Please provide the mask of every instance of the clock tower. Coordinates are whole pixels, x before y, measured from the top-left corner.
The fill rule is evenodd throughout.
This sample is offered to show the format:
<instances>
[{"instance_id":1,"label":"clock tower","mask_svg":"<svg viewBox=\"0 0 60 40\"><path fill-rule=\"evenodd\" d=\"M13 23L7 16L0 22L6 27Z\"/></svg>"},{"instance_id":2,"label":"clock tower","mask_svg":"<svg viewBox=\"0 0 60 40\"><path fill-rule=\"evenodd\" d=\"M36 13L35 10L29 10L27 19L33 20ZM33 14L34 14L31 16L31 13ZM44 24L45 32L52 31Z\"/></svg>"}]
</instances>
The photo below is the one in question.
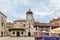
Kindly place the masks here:
<instances>
[{"instance_id":1,"label":"clock tower","mask_svg":"<svg viewBox=\"0 0 60 40\"><path fill-rule=\"evenodd\" d=\"M33 12L29 9L26 13L26 17L27 21L33 21Z\"/></svg>"},{"instance_id":2,"label":"clock tower","mask_svg":"<svg viewBox=\"0 0 60 40\"><path fill-rule=\"evenodd\" d=\"M33 28L34 30L33 23L34 19L33 16L33 12L29 9L26 13L26 19L27 23L26 30L27 36L33 36Z\"/></svg>"}]
</instances>

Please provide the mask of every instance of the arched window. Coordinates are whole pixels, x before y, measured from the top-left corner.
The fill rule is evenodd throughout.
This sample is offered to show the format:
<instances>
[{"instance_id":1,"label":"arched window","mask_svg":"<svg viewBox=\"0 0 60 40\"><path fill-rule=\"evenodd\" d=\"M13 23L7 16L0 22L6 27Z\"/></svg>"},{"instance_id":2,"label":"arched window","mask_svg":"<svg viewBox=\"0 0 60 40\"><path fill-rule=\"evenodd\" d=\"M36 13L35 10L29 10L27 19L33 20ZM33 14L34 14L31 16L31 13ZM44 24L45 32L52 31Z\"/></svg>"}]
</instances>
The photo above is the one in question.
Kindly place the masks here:
<instances>
[{"instance_id":1,"label":"arched window","mask_svg":"<svg viewBox=\"0 0 60 40\"><path fill-rule=\"evenodd\" d=\"M22 25L25 26L25 24Z\"/></svg>"},{"instance_id":2,"label":"arched window","mask_svg":"<svg viewBox=\"0 0 60 40\"><path fill-rule=\"evenodd\" d=\"M15 34L15 32L12 33Z\"/></svg>"},{"instance_id":3,"label":"arched window","mask_svg":"<svg viewBox=\"0 0 60 40\"><path fill-rule=\"evenodd\" d=\"M23 34L23 32L20 33Z\"/></svg>"}]
</instances>

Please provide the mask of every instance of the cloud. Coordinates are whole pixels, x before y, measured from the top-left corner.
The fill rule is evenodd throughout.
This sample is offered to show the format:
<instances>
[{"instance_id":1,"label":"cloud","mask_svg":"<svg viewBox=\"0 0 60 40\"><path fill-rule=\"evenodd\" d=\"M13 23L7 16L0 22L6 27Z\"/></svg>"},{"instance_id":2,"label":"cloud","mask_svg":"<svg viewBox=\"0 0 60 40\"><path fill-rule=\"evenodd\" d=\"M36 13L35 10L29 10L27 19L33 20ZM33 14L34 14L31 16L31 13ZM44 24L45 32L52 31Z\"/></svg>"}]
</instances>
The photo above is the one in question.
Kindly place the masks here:
<instances>
[{"instance_id":1,"label":"cloud","mask_svg":"<svg viewBox=\"0 0 60 40\"><path fill-rule=\"evenodd\" d=\"M35 0L0 0L0 11L2 11L8 18L7 18L7 21L13 21L18 19L25 19L26 16L26 14L25 14L28 8L31 8L32 11L33 11L34 14L34 18L37 19L37 16L39 20L41 20L42 23L44 21L44 22L48 22L49 20L53 18L56 18L60 16L60 0L49 0L48 2L47 0L44 1L44 0L37 0L36 2ZM49 19L49 18L51 18ZM45 19L46 18L46 19ZM45 21L44 20L45 20Z\"/></svg>"},{"instance_id":2,"label":"cloud","mask_svg":"<svg viewBox=\"0 0 60 40\"><path fill-rule=\"evenodd\" d=\"M53 15L50 11L50 10L46 5L45 3L41 2L39 5L40 9L39 7L40 10L34 10L36 9L31 10L33 11L35 16L37 15L41 15L39 16L42 17Z\"/></svg>"},{"instance_id":3,"label":"cloud","mask_svg":"<svg viewBox=\"0 0 60 40\"><path fill-rule=\"evenodd\" d=\"M25 5L31 5L30 1L28 0L19 0Z\"/></svg>"},{"instance_id":4,"label":"cloud","mask_svg":"<svg viewBox=\"0 0 60 40\"><path fill-rule=\"evenodd\" d=\"M41 22L43 22L43 20L46 20L44 22L48 22L51 19L60 17L60 0L51 0L47 4L45 2L40 2L40 4L38 4L39 5L39 8L36 8L40 10L35 10L34 8L33 11L35 14L34 15L37 20L37 17L38 17L38 19L40 19L41 20L42 17L43 20ZM47 20L43 18L47 18ZM48 17L50 17L48 18ZM49 18L51 18L49 19Z\"/></svg>"},{"instance_id":5,"label":"cloud","mask_svg":"<svg viewBox=\"0 0 60 40\"><path fill-rule=\"evenodd\" d=\"M11 22L18 19L23 19L26 17L24 16L25 14L23 16L23 13L22 15L20 11L20 15L17 11L19 10L16 10L18 6L18 2L20 1L16 0L11 0L13 1L9 0L0 0L0 11L2 11L7 17L7 21L11 21ZM20 7L19 6L19 8L20 8ZM19 18L19 17L20 17L21 18Z\"/></svg>"}]
</instances>

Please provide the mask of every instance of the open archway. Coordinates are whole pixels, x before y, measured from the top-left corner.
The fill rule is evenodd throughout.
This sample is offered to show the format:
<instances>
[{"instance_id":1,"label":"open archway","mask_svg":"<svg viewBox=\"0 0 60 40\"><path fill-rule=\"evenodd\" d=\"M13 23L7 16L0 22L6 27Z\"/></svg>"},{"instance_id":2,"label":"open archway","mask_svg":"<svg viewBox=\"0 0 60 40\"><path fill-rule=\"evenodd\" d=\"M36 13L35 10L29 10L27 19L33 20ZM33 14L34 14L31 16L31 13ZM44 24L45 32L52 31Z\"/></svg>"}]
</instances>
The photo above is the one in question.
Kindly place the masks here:
<instances>
[{"instance_id":1,"label":"open archway","mask_svg":"<svg viewBox=\"0 0 60 40\"><path fill-rule=\"evenodd\" d=\"M31 36L31 32L28 32L28 36Z\"/></svg>"},{"instance_id":2,"label":"open archway","mask_svg":"<svg viewBox=\"0 0 60 40\"><path fill-rule=\"evenodd\" d=\"M20 35L20 32L17 32L17 37L21 36Z\"/></svg>"},{"instance_id":3,"label":"open archway","mask_svg":"<svg viewBox=\"0 0 60 40\"><path fill-rule=\"evenodd\" d=\"M1 37L3 37L3 32L1 32Z\"/></svg>"}]
</instances>

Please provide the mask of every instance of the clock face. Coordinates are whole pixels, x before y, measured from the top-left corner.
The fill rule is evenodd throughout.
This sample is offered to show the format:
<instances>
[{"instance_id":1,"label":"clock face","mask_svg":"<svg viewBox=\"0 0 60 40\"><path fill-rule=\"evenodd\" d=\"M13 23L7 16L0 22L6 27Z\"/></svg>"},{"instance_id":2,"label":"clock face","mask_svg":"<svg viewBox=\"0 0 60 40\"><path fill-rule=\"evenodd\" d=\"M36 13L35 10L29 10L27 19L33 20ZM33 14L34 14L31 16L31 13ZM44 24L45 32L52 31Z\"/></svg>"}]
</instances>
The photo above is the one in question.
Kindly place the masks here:
<instances>
[{"instance_id":1,"label":"clock face","mask_svg":"<svg viewBox=\"0 0 60 40\"><path fill-rule=\"evenodd\" d=\"M28 16L28 20L31 20L33 18L30 16Z\"/></svg>"}]
</instances>

